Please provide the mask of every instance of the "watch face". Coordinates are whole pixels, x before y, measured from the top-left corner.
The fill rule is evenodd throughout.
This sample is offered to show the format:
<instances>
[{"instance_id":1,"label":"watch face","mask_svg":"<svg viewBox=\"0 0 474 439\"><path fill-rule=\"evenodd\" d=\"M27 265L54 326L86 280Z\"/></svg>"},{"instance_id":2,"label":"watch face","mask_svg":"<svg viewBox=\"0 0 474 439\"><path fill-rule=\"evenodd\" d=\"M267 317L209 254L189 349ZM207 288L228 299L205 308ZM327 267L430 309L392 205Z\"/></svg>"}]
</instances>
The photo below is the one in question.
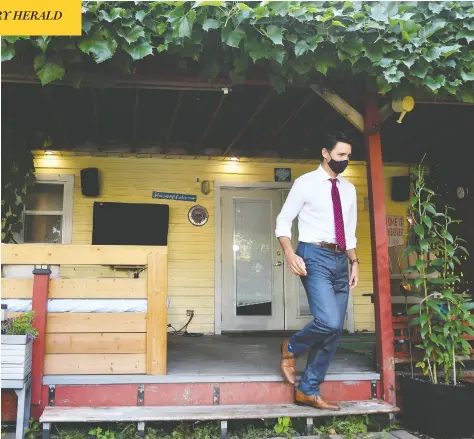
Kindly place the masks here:
<instances>
[{"instance_id":1,"label":"watch face","mask_svg":"<svg viewBox=\"0 0 474 439\"><path fill-rule=\"evenodd\" d=\"M458 187L456 192L457 194L458 199L460 199L464 198L465 194L465 191L463 187Z\"/></svg>"}]
</instances>

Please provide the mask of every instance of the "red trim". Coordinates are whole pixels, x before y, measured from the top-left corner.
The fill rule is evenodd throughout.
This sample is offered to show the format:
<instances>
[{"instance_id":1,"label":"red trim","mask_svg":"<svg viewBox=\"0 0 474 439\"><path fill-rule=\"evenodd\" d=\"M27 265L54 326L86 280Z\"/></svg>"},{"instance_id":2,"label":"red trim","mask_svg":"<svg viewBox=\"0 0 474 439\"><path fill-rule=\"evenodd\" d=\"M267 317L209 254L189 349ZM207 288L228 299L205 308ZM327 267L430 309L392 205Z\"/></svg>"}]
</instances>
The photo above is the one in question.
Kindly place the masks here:
<instances>
[{"instance_id":1,"label":"red trim","mask_svg":"<svg viewBox=\"0 0 474 439\"><path fill-rule=\"evenodd\" d=\"M33 349L32 378L32 404L42 404L42 386L44 367L46 328L47 306L49 283L49 274L34 274L33 290L32 309L35 313L34 326L39 332L38 337L34 340Z\"/></svg>"},{"instance_id":2,"label":"red trim","mask_svg":"<svg viewBox=\"0 0 474 439\"><path fill-rule=\"evenodd\" d=\"M395 405L395 372L391 298L388 247L388 239L386 227L386 218L384 181L382 151L378 119L378 107L375 93L367 97L365 116L365 139L370 209L373 276L375 293L375 318L377 342L377 355L379 370L381 375L383 394L383 400Z\"/></svg>"}]
</instances>

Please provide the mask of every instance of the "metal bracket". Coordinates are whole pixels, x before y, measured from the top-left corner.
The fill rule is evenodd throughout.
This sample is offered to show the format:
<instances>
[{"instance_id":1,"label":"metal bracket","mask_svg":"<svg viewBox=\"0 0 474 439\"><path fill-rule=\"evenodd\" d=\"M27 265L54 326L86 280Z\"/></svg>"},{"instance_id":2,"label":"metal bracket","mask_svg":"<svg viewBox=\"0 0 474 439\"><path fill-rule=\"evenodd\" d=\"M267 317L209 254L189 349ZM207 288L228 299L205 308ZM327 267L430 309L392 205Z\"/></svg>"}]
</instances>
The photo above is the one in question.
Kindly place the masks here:
<instances>
[{"instance_id":1,"label":"metal bracket","mask_svg":"<svg viewBox=\"0 0 474 439\"><path fill-rule=\"evenodd\" d=\"M225 439L227 438L228 426L228 422L226 421L221 421L221 430L220 439Z\"/></svg>"},{"instance_id":2,"label":"metal bracket","mask_svg":"<svg viewBox=\"0 0 474 439\"><path fill-rule=\"evenodd\" d=\"M50 385L49 388L48 402L49 406L54 406L55 404L55 385Z\"/></svg>"},{"instance_id":3,"label":"metal bracket","mask_svg":"<svg viewBox=\"0 0 474 439\"><path fill-rule=\"evenodd\" d=\"M144 385L139 385L138 388L138 392L137 405L139 406L143 406L144 404Z\"/></svg>"},{"instance_id":4,"label":"metal bracket","mask_svg":"<svg viewBox=\"0 0 474 439\"><path fill-rule=\"evenodd\" d=\"M43 423L43 439L49 439L50 437L50 430L51 424L49 423Z\"/></svg>"},{"instance_id":5,"label":"metal bracket","mask_svg":"<svg viewBox=\"0 0 474 439\"><path fill-rule=\"evenodd\" d=\"M137 428L139 435L139 437L144 438L145 436L145 422L143 421L139 421L141 422L138 422Z\"/></svg>"},{"instance_id":6,"label":"metal bracket","mask_svg":"<svg viewBox=\"0 0 474 439\"><path fill-rule=\"evenodd\" d=\"M372 380L371 383L371 395L373 399L376 399L377 397L377 384L376 380Z\"/></svg>"},{"instance_id":7,"label":"metal bracket","mask_svg":"<svg viewBox=\"0 0 474 439\"><path fill-rule=\"evenodd\" d=\"M313 434L313 418L309 417L306 419L307 427L307 435L310 436Z\"/></svg>"},{"instance_id":8,"label":"metal bracket","mask_svg":"<svg viewBox=\"0 0 474 439\"><path fill-rule=\"evenodd\" d=\"M220 388L218 387L213 387L213 404L216 405L220 405Z\"/></svg>"}]
</instances>

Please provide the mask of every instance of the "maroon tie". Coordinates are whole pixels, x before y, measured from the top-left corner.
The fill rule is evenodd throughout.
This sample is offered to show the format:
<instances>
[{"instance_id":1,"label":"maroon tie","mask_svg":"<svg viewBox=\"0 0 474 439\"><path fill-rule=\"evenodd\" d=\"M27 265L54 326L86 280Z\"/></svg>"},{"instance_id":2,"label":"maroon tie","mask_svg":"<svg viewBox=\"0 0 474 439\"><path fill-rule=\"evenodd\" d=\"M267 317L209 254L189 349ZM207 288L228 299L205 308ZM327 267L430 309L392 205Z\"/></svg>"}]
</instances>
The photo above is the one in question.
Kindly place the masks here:
<instances>
[{"instance_id":1,"label":"maroon tie","mask_svg":"<svg viewBox=\"0 0 474 439\"><path fill-rule=\"evenodd\" d=\"M345 250L346 246L345 238L344 225L340 196L339 191L337 187L337 179L331 179L332 186L331 193L333 204L333 208L335 225L336 243L341 249Z\"/></svg>"}]
</instances>

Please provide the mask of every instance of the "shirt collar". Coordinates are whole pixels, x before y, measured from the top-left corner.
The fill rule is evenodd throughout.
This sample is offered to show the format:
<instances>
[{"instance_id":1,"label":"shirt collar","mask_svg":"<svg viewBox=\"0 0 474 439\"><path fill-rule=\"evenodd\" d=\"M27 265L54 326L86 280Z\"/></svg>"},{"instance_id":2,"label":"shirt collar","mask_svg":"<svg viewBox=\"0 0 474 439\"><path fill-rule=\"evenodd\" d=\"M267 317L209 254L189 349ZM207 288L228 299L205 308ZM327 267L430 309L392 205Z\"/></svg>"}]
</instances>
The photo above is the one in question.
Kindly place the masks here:
<instances>
[{"instance_id":1,"label":"shirt collar","mask_svg":"<svg viewBox=\"0 0 474 439\"><path fill-rule=\"evenodd\" d=\"M333 177L330 176L321 165L320 165L316 171L317 175L320 180L320 181L331 180ZM335 178L338 180L339 180L339 176L338 174Z\"/></svg>"}]
</instances>

